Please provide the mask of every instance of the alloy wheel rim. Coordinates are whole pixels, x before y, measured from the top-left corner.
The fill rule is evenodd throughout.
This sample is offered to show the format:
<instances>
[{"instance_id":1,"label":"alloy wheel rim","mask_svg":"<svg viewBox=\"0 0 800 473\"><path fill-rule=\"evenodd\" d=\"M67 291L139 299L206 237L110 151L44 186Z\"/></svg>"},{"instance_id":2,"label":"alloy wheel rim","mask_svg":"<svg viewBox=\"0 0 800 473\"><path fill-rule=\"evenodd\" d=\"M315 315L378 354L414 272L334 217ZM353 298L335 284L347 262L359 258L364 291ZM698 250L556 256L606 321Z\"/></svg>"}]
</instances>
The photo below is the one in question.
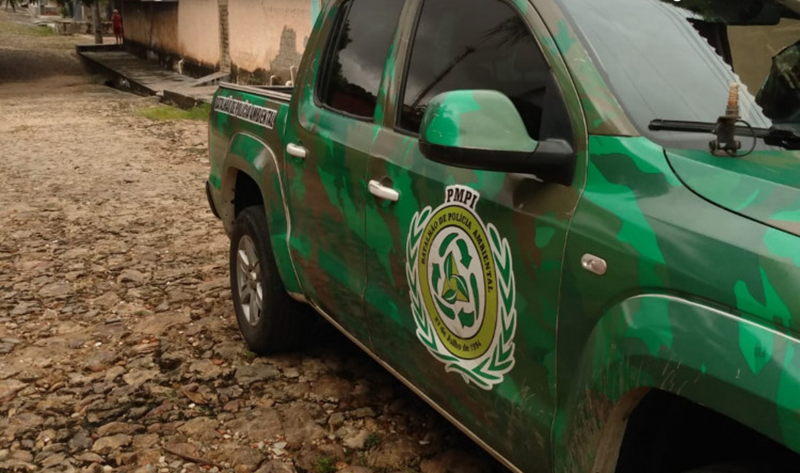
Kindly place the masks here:
<instances>
[{"instance_id":1,"label":"alloy wheel rim","mask_svg":"<svg viewBox=\"0 0 800 473\"><path fill-rule=\"evenodd\" d=\"M263 304L263 287L261 275L260 261L257 254L255 243L250 236L244 235L239 241L237 249L237 288L241 307L246 320L251 325L256 326L260 320Z\"/></svg>"}]
</instances>

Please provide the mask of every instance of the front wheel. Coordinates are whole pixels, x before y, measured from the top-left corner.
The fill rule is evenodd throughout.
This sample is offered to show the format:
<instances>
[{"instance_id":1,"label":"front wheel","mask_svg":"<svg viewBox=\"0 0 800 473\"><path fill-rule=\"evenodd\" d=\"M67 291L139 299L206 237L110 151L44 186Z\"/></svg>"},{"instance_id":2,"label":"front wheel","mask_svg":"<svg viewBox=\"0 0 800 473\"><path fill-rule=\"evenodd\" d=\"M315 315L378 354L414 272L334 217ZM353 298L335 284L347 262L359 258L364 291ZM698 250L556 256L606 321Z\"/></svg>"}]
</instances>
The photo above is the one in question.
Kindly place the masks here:
<instances>
[{"instance_id":1,"label":"front wheel","mask_svg":"<svg viewBox=\"0 0 800 473\"><path fill-rule=\"evenodd\" d=\"M289 297L278 272L271 246L264 207L250 207L243 210L238 216L231 236L230 257L230 281L235 312L242 335L250 349L255 353L262 354L282 352L295 347L301 340L305 308Z\"/></svg>"}]
</instances>

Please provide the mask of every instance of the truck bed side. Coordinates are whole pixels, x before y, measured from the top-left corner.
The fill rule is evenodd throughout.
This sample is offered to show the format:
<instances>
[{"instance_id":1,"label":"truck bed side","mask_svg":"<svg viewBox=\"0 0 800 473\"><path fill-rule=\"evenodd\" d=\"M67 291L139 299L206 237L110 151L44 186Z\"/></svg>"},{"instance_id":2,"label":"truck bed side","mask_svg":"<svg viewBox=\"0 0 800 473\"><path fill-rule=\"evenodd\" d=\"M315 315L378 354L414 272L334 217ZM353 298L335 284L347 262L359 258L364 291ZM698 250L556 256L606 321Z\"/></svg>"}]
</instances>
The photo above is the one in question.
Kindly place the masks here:
<instances>
[{"instance_id":1,"label":"truck bed side","mask_svg":"<svg viewBox=\"0 0 800 473\"><path fill-rule=\"evenodd\" d=\"M223 84L216 93L213 102L209 125L210 160L209 197L223 223L227 234L231 232L238 212L246 205L265 205L271 241L277 264L288 292L299 292L299 288L288 251L287 240L289 228L287 210L282 179L284 163L284 136L291 98L286 88L260 88Z\"/></svg>"}]
</instances>

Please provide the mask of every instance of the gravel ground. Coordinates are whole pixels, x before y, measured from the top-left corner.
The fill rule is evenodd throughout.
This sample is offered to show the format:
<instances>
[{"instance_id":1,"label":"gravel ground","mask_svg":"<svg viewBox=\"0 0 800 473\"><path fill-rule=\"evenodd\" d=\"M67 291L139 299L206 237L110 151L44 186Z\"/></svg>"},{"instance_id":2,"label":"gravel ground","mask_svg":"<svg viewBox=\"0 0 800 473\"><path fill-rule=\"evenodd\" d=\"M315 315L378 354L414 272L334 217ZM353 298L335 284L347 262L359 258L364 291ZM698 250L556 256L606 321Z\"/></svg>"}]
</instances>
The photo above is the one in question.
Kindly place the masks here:
<instances>
[{"instance_id":1,"label":"gravel ground","mask_svg":"<svg viewBox=\"0 0 800 473\"><path fill-rule=\"evenodd\" d=\"M207 172L205 123L188 121L149 121L135 112L155 102L107 88L83 73L72 52L76 39L41 35L25 25L25 17L0 11L0 348L0 471L171 472L195 471L353 473L387 472L462 473L503 472L501 467L331 328L321 323L314 343L304 352L258 359L246 350L236 327L228 289L226 236L207 208L202 186Z\"/></svg>"}]
</instances>

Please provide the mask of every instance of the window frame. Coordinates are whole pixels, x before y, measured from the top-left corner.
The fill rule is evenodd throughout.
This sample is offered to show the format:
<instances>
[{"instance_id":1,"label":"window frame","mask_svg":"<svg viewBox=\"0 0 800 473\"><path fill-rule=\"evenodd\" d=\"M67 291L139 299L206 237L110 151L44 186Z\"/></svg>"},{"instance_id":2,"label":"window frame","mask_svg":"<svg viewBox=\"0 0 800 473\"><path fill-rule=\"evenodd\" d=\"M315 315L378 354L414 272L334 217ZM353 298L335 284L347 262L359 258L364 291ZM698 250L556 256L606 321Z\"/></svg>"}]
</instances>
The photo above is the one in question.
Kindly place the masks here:
<instances>
[{"instance_id":1,"label":"window frame","mask_svg":"<svg viewBox=\"0 0 800 473\"><path fill-rule=\"evenodd\" d=\"M338 115L366 123L377 124L375 117L375 113L380 103L380 89L376 99L375 105L371 116L366 116L358 115L342 110L336 108L324 102L321 95L323 85L328 84L330 69L335 48L339 41L345 20L349 17L351 10L355 0L343 0L339 5L341 12L337 13L337 17L326 40L321 58L321 64L315 82L313 97L314 103L317 107ZM379 89L385 78L385 64L388 59L388 53L394 43L394 41L401 16L398 16L387 52L386 58L384 58L384 66L381 70L381 80L379 83Z\"/></svg>"},{"instance_id":2,"label":"window frame","mask_svg":"<svg viewBox=\"0 0 800 473\"><path fill-rule=\"evenodd\" d=\"M401 80L397 95L397 108L392 126L393 131L402 135L417 139L420 137L419 132L414 132L401 127L401 117L403 110L408 78L410 71L411 62L416 44L417 34L418 29L426 3L433 0L420 0L409 38L409 45L405 55ZM523 20L527 32L532 37L542 59L551 75L554 69L538 38L524 14L519 10L515 4L508 0L495 0L502 3L511 9L517 16ZM545 117L545 111L543 107L542 116Z\"/></svg>"}]
</instances>

